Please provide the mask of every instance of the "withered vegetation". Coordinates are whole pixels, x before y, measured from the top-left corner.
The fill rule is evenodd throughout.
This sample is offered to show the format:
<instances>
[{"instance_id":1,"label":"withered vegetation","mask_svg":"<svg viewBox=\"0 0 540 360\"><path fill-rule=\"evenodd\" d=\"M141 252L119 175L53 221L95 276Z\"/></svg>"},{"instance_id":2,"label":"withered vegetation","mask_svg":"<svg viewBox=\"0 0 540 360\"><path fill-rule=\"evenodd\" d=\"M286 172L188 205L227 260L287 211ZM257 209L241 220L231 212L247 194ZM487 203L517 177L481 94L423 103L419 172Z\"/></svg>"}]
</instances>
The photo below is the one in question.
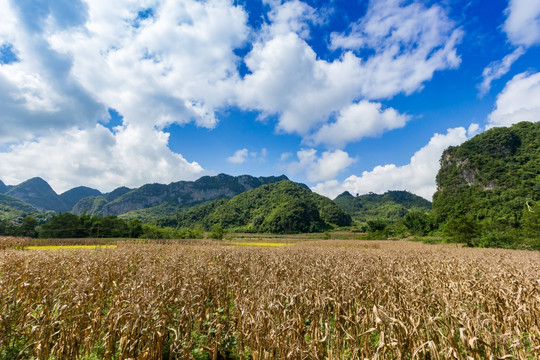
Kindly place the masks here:
<instances>
[{"instance_id":1,"label":"withered vegetation","mask_svg":"<svg viewBox=\"0 0 540 360\"><path fill-rule=\"evenodd\" d=\"M379 359L534 359L540 354L540 256L535 252L462 248L406 242L318 241L273 248L224 246L216 242L192 242L161 244L120 244L116 249L40 251L0 250L0 358L9 359Z\"/></svg>"}]
</instances>

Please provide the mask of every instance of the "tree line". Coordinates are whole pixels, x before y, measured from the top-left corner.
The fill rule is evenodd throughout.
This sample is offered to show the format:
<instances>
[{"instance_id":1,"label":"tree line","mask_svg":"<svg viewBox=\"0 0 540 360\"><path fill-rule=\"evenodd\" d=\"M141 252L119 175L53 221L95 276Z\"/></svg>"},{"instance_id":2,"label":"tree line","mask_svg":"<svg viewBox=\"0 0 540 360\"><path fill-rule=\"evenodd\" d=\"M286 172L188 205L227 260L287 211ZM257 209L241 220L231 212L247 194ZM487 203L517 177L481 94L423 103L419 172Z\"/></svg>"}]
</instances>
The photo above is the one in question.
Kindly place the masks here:
<instances>
[{"instance_id":1,"label":"tree line","mask_svg":"<svg viewBox=\"0 0 540 360\"><path fill-rule=\"evenodd\" d=\"M39 225L37 219L31 216L25 217L20 225L10 222L4 220L0 221L0 235L11 236L21 236L39 238L142 238L163 239L176 238L174 239L202 238L205 233L203 228L199 226L192 228L180 228L176 229L169 227L164 227L151 223L143 224L139 219L125 220L116 216L91 216L87 214L77 215L67 212L53 215L48 222Z\"/></svg>"}]
</instances>

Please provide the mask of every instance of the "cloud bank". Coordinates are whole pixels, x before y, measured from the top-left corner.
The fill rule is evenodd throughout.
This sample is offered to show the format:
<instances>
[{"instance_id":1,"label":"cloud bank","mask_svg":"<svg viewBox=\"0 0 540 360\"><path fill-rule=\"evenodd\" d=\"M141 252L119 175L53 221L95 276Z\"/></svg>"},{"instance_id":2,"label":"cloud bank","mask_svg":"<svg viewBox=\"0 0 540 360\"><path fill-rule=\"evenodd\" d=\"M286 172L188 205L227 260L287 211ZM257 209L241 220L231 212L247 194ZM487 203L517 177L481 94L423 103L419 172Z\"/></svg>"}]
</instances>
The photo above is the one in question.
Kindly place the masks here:
<instances>
[{"instance_id":1,"label":"cloud bank","mask_svg":"<svg viewBox=\"0 0 540 360\"><path fill-rule=\"evenodd\" d=\"M370 171L364 171L361 176L352 175L342 182L332 180L320 183L313 187L312 190L333 199L344 191L348 191L352 194L364 194L369 192L382 193L388 190L406 190L423 197L431 201L433 194L436 190L435 178L440 166L439 161L444 150L450 146L457 146L464 142L474 135L478 129L478 125L472 124L468 130L462 127L448 129L447 134L436 134L430 139L429 143L416 152L411 158L409 163L401 166L390 164L375 167Z\"/></svg>"},{"instance_id":2,"label":"cloud bank","mask_svg":"<svg viewBox=\"0 0 540 360\"><path fill-rule=\"evenodd\" d=\"M349 166L353 159L342 150L348 143L404 126L410 117L392 108L384 108L380 101L398 95L416 92L439 71L458 68L461 60L456 49L463 34L440 5L397 0L372 1L362 18L355 19L346 31L331 33L328 46L335 58L322 58L309 43L312 29L325 24L326 18L307 3L298 0L264 2L269 8L261 28L251 27L246 9L230 0L194 1L154 0L31 2L0 1L0 43L3 59L0 63L0 144L5 150L0 156L10 166L3 166L1 177L8 182L22 181L32 175L43 176L61 189L71 184L88 184L104 189L117 185L136 185L146 182L188 179L204 171L200 165L170 151L163 129L172 124L191 124L210 129L219 125L219 111L233 106L275 118L277 131L301 136L307 146L325 146L322 157L305 153L298 166L308 179L326 180ZM123 116L122 125L113 131L97 124L107 124L111 107ZM44 160L49 166L33 165L46 153L54 151L55 166ZM230 160L238 162L245 158L240 154ZM26 164L31 170L24 172L20 164ZM98 150L94 144L110 144ZM331 170L322 170L322 164L327 164Z\"/></svg>"}]
</instances>

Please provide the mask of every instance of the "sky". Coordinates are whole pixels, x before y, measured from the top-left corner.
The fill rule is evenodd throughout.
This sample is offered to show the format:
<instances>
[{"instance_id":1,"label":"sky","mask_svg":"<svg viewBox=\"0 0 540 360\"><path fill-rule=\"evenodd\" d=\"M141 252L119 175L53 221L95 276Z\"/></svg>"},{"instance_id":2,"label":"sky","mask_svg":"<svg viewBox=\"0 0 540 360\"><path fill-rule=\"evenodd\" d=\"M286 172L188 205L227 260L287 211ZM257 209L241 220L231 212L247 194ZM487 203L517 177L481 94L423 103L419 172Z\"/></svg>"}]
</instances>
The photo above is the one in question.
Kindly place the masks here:
<instances>
[{"instance_id":1,"label":"sky","mask_svg":"<svg viewBox=\"0 0 540 360\"><path fill-rule=\"evenodd\" d=\"M59 194L76 186L88 186L107 192L120 186L137 187L147 183L167 183L219 174L265 176L286 174L293 181L305 183L314 191L332 198L347 190L353 194L382 193L388 190L407 190L430 200L436 189L435 179L443 149L458 145L487 129L540 119L540 0L369 0L288 0L114 0L0 0L0 180L11 186L39 175Z\"/></svg>"}]
</instances>

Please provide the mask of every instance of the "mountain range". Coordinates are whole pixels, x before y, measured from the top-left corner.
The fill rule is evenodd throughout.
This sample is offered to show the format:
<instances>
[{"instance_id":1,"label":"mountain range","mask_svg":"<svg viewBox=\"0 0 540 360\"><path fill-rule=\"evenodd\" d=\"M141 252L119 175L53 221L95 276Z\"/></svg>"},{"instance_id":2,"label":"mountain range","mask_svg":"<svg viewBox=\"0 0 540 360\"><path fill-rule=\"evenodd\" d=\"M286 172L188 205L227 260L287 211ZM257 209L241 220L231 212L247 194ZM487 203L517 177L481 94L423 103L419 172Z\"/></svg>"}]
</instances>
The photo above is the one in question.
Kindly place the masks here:
<instances>
[{"instance_id":1,"label":"mountain range","mask_svg":"<svg viewBox=\"0 0 540 360\"><path fill-rule=\"evenodd\" d=\"M171 214L200 203L220 198L231 198L243 192L259 186L288 179L286 176L255 177L247 175L235 176L220 174L216 176L205 176L195 181L179 181L167 185L161 184L147 184L135 189L120 187L109 193L102 193L98 190L83 186L77 187L60 194L56 193L46 181L38 177L32 178L14 186L7 186L0 181L0 204L6 212L10 208L18 214L22 213L29 214L49 211L56 212L71 212L79 215L85 212L90 215L122 215L127 218L139 218L147 220Z\"/></svg>"},{"instance_id":2,"label":"mountain range","mask_svg":"<svg viewBox=\"0 0 540 360\"><path fill-rule=\"evenodd\" d=\"M202 203L202 208L192 210L207 212L208 207L216 207L215 200L231 199L250 190L266 185L287 181L291 183L286 176L255 177L247 175L235 176L220 174L216 176L205 176L195 181L181 181L168 184L147 184L135 189L120 187L109 193L103 193L96 189L83 186L76 187L60 194L56 193L46 181L38 177L30 179L14 186L8 186L0 181L0 218L6 220L15 220L19 221L27 215L32 215L42 219L59 212L71 212L78 215L86 214L104 216L115 215L128 220L137 219L162 223L170 223L175 214L187 211ZM323 198L325 203L324 208L342 216L351 216L355 220L362 221L375 217L382 217L388 220L397 220L411 210L430 211L430 202L410 193L401 191L392 191L382 195L371 194L354 197L347 192L335 198L335 204L331 200L312 193L306 185L296 183L294 187L302 188L291 190L290 185L281 187L294 194L293 198L297 199L302 198L303 204L321 204ZM310 226L314 228L323 228L328 224L349 224L350 220L325 218L325 212L321 211L322 219L315 219ZM256 198L263 196L272 196L273 200L289 203L291 199L284 197L276 197L272 191L256 193ZM231 212L228 208L237 202L247 204L242 198L233 200L226 206L219 202L220 211ZM267 209L258 209L259 213L272 213ZM246 226L252 220L246 220L245 224L236 224L240 226ZM277 203L270 206L279 207L282 203ZM220 223L220 221L207 220L211 223ZM194 216L188 212L185 216ZM264 206L270 205L265 201Z\"/></svg>"},{"instance_id":3,"label":"mountain range","mask_svg":"<svg viewBox=\"0 0 540 360\"><path fill-rule=\"evenodd\" d=\"M288 180L284 180L260 186L242 193L230 199L219 199L196 206L188 210L179 213L174 217L163 220L162 225L177 227L192 227L196 225L200 225L207 229L215 225L244 232L297 233L322 231L336 226L341 227L351 225L351 217L337 206L332 200L313 192L306 187Z\"/></svg>"}]
</instances>

